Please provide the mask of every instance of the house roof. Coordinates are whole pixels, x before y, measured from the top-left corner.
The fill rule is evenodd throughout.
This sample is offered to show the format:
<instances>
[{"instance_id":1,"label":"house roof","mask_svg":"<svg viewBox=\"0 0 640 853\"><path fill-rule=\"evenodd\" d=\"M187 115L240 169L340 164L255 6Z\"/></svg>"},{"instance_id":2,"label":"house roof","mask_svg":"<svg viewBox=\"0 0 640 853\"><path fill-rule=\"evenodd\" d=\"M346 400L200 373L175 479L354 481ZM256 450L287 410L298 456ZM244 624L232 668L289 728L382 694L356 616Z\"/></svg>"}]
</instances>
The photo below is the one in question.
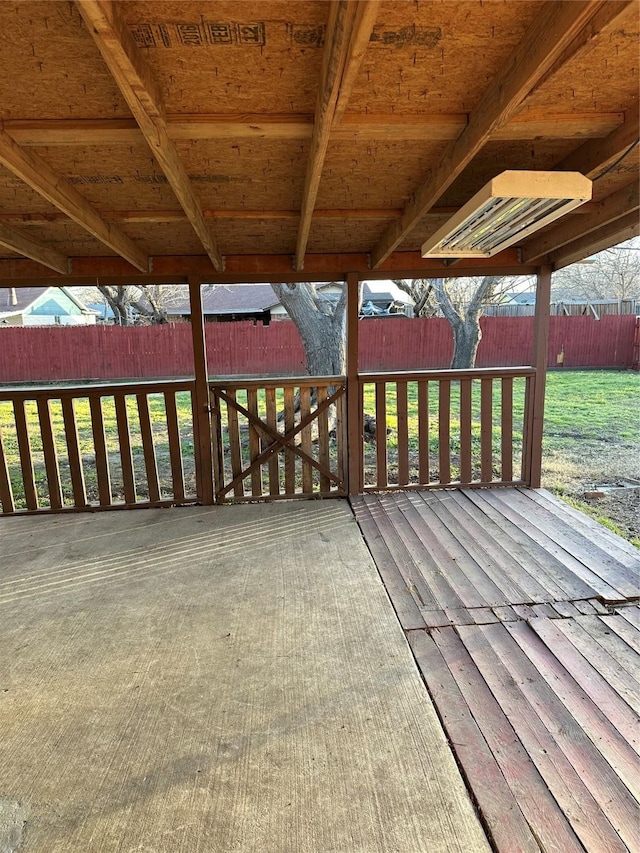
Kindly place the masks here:
<instances>
[{"instance_id":1,"label":"house roof","mask_svg":"<svg viewBox=\"0 0 640 853\"><path fill-rule=\"evenodd\" d=\"M205 288L202 296L203 310L204 314L255 314L265 312L278 306L280 302L270 285L266 284L247 284L223 285L211 289ZM392 294L388 292L372 291L368 284L364 282L363 289L363 300L385 305L394 301ZM168 315L189 315L191 310L188 298L178 296L173 298L168 308Z\"/></svg>"},{"instance_id":2,"label":"house roof","mask_svg":"<svg viewBox=\"0 0 640 853\"><path fill-rule=\"evenodd\" d=\"M202 298L204 314L237 314L241 313L252 314L265 312L280 302L269 284L245 284L243 285L219 286L212 289L204 289ZM191 309L188 297L179 298L174 299L168 309L168 314L189 314Z\"/></svg>"},{"instance_id":3,"label":"house roof","mask_svg":"<svg viewBox=\"0 0 640 853\"><path fill-rule=\"evenodd\" d=\"M50 289L50 286L42 286L40 287L19 287L13 288L0 287L0 316L12 316L23 313ZM70 292L64 287L64 292L67 297L72 300L75 305L84 312L88 311L87 307Z\"/></svg>"},{"instance_id":4,"label":"house roof","mask_svg":"<svg viewBox=\"0 0 640 853\"><path fill-rule=\"evenodd\" d=\"M490 259L459 261L450 274L489 271L529 272L544 262L558 268L638 234L638 2L509 0L499 3L440 3L251 0L168 3L152 0L105 4L88 0L52 5L0 0L3 70L0 82L0 280L27 284L47 278L77 282L112 276L201 274L211 280L321 273L332 277L350 270L386 278L403 271L437 275L448 269L442 259L420 259L420 245L489 180L505 170L578 171L593 180L593 200L551 227Z\"/></svg>"}]
</instances>

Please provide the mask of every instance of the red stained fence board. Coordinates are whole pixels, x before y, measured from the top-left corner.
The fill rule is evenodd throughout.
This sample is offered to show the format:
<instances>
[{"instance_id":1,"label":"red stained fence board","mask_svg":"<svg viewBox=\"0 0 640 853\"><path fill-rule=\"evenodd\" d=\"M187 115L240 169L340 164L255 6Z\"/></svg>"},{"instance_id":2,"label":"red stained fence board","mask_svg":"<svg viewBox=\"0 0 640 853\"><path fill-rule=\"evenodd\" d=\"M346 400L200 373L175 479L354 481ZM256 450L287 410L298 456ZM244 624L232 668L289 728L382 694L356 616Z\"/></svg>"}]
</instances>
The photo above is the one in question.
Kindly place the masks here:
<instances>
[{"instance_id":1,"label":"red stained fence board","mask_svg":"<svg viewBox=\"0 0 640 853\"><path fill-rule=\"evenodd\" d=\"M187 323L173 325L123 328L110 326L65 327L0 327L0 383L75 380L190 376L193 372L190 329ZM277 321L268 326L247 322L206 324L209 371L212 376L241 375L299 375L304 373L304 353L297 330L290 321ZM449 367L452 350L452 333L445 319L375 318L360 322L360 366L362 370L410 370ZM637 352L634 365L634 336L638 336L638 322L633 315L604 315L599 321L590 316L550 317L548 367L558 367L561 354L563 368L637 368ZM481 320L482 335L476 367L525 365L531 363L533 317L486 317Z\"/></svg>"}]
</instances>

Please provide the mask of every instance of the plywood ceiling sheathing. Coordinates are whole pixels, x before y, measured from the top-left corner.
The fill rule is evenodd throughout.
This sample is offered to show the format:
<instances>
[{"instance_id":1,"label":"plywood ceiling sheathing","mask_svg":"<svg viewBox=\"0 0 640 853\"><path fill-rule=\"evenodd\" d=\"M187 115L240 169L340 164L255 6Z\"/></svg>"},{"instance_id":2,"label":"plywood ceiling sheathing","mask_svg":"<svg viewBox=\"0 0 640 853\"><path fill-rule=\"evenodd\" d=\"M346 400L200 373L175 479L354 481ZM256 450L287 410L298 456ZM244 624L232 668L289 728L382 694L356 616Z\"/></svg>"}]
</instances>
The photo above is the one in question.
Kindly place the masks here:
<instances>
[{"instance_id":1,"label":"plywood ceiling sheathing","mask_svg":"<svg viewBox=\"0 0 640 853\"><path fill-rule=\"evenodd\" d=\"M587 42L578 35L602 8L602 0L586 0L586 2L547 2L526 32L522 41L511 54L502 71L494 79L470 115L468 124L457 139L448 147L437 166L406 206L399 221L391 225L373 250L371 263L375 269L386 259L461 173L498 128L507 123L518 109L526 97L558 60L567 61L569 50L579 51Z\"/></svg>"}]
</instances>

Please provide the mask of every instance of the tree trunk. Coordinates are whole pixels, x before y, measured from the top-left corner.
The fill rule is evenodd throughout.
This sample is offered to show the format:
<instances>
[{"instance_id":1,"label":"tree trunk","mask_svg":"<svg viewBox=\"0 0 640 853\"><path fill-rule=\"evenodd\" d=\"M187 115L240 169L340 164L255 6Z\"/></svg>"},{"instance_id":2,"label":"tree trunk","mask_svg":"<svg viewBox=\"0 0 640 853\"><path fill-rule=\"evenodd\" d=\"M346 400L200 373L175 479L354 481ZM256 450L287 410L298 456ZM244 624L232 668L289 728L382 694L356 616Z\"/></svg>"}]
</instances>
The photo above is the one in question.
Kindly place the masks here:
<instances>
[{"instance_id":1,"label":"tree trunk","mask_svg":"<svg viewBox=\"0 0 640 853\"><path fill-rule=\"evenodd\" d=\"M452 325L454 341L454 350L452 360L450 365L451 369L470 369L474 368L478 345L481 338L481 334L478 317L473 315L465 314L464 320L461 319Z\"/></svg>"},{"instance_id":2,"label":"tree trunk","mask_svg":"<svg viewBox=\"0 0 640 853\"><path fill-rule=\"evenodd\" d=\"M273 284L272 287L298 329L305 350L306 368L309 375L318 376L344 375L346 370L345 330L346 316L346 287L335 305L328 303L322 304L313 285L301 284Z\"/></svg>"}]
</instances>

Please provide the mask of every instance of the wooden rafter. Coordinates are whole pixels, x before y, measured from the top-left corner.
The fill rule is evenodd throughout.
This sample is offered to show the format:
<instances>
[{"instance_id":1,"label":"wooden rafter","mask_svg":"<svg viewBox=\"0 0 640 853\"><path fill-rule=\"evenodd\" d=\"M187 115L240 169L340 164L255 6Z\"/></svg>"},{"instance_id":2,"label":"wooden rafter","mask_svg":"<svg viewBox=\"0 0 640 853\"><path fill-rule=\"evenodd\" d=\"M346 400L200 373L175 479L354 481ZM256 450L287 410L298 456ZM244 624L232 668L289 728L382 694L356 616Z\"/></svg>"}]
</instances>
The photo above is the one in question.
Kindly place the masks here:
<instances>
[{"instance_id":1,"label":"wooden rafter","mask_svg":"<svg viewBox=\"0 0 640 853\"><path fill-rule=\"evenodd\" d=\"M555 167L559 170L566 171L578 171L593 179L597 178L611 165L628 151L638 141L640 120L638 102L635 106L625 113L625 120L623 124L603 139L596 139L587 141Z\"/></svg>"},{"instance_id":2,"label":"wooden rafter","mask_svg":"<svg viewBox=\"0 0 640 853\"><path fill-rule=\"evenodd\" d=\"M456 140L450 144L432 173L416 192L414 198L407 204L400 220L389 227L372 252L372 267L378 267L400 243L461 173L498 129L506 124L513 117L525 98L560 57L567 59L567 51L583 28L603 5L599 0L587 0L587 2L547 2L505 64L502 71L492 82L469 117L469 123Z\"/></svg>"},{"instance_id":3,"label":"wooden rafter","mask_svg":"<svg viewBox=\"0 0 640 853\"><path fill-rule=\"evenodd\" d=\"M587 235L583 236L553 253L549 256L554 269L562 268L606 249L616 244L640 235L640 219L637 212L632 212Z\"/></svg>"},{"instance_id":4,"label":"wooden rafter","mask_svg":"<svg viewBox=\"0 0 640 853\"><path fill-rule=\"evenodd\" d=\"M202 209L174 143L169 136L161 94L142 55L122 18L116 4L102 0L75 0L81 15L141 131L206 252L217 270L223 269L223 262L214 237L204 217Z\"/></svg>"},{"instance_id":5,"label":"wooden rafter","mask_svg":"<svg viewBox=\"0 0 640 853\"><path fill-rule=\"evenodd\" d=\"M244 209L205 209L203 212L206 219L225 221L249 222L254 221L298 221L300 216L299 210L257 210ZM142 210L103 210L103 218L120 222L140 224L159 224L182 223L187 220L182 210ZM398 208L317 209L313 210L313 219L320 221L348 220L359 221L392 219L399 217L402 211ZM0 216L0 221L10 225L39 226L66 220L65 215L57 212L36 214L11 212L2 212ZM459 208L454 206L438 206L431 209L425 218L442 219L456 214ZM573 211L572 216L595 212L599 206L593 202L588 202Z\"/></svg>"},{"instance_id":6,"label":"wooden rafter","mask_svg":"<svg viewBox=\"0 0 640 853\"><path fill-rule=\"evenodd\" d=\"M294 264L296 271L302 268L323 167L339 100L344 110L364 53L364 49L373 28L378 3L373 0L359 0L353 3L346 0L332 0L330 7L325 39L325 49L319 86L305 182Z\"/></svg>"},{"instance_id":7,"label":"wooden rafter","mask_svg":"<svg viewBox=\"0 0 640 853\"><path fill-rule=\"evenodd\" d=\"M38 241L9 225L0 222L0 245L23 256L39 262L45 266L64 274L69 273L69 259L61 253Z\"/></svg>"},{"instance_id":8,"label":"wooden rafter","mask_svg":"<svg viewBox=\"0 0 640 853\"><path fill-rule=\"evenodd\" d=\"M244 114L240 115L183 115L166 117L167 132L171 140L310 139L313 131L313 115ZM5 120L1 125L22 147L42 147L96 145L134 145L144 140L136 121L129 119L100 119L36 120ZM390 141L450 141L456 139L468 123L468 113L425 115L379 114L345 114L331 129L331 141L349 142L360 139ZM550 139L593 138L606 136L624 122L624 112L551 113L547 110L527 110L520 113L493 134L493 140L527 140L543 137Z\"/></svg>"},{"instance_id":9,"label":"wooden rafter","mask_svg":"<svg viewBox=\"0 0 640 853\"><path fill-rule=\"evenodd\" d=\"M148 271L148 256L127 236L115 224L106 222L98 212L66 178L54 171L42 157L35 152L22 149L6 132L0 130L0 163L87 231L138 269L144 271Z\"/></svg>"},{"instance_id":10,"label":"wooden rafter","mask_svg":"<svg viewBox=\"0 0 640 853\"><path fill-rule=\"evenodd\" d=\"M587 216L582 217L577 222L574 217L569 217L568 221L556 225L547 233L542 234L522 247L522 257L523 263L531 263L539 260L548 254L574 241L584 235L585 236L618 219L638 211L640 207L640 192L637 181L615 193L602 202Z\"/></svg>"}]
</instances>

